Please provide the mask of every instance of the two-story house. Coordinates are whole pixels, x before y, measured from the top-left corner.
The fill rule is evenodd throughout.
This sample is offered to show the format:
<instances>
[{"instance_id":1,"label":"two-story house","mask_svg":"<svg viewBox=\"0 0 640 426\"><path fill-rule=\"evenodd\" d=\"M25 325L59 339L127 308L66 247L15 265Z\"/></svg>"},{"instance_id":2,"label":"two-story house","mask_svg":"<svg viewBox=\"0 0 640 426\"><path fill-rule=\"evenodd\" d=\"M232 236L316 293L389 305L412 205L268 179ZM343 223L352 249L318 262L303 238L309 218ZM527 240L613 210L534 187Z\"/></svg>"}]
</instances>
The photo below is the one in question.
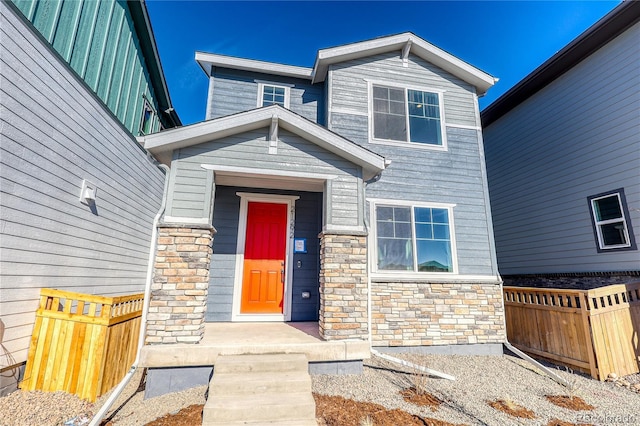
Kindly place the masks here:
<instances>
[{"instance_id":1,"label":"two-story house","mask_svg":"<svg viewBox=\"0 0 640 426\"><path fill-rule=\"evenodd\" d=\"M134 136L181 125L171 104L144 1L84 1L25 0L0 2L0 372L0 395L15 389L27 356L41 287L108 296L141 292L145 287L154 218L161 204L164 173L137 142Z\"/></svg>"},{"instance_id":2,"label":"two-story house","mask_svg":"<svg viewBox=\"0 0 640 426\"><path fill-rule=\"evenodd\" d=\"M626 1L619 5L489 106L482 113L486 144L486 156L499 266L505 284L528 287L546 287L588 289L614 284L626 284L640 281L640 145L640 2Z\"/></svg>"},{"instance_id":3,"label":"two-story house","mask_svg":"<svg viewBox=\"0 0 640 426\"><path fill-rule=\"evenodd\" d=\"M478 100L494 83L496 79L409 32L317 51L312 69L200 52L195 57L210 82L205 122L139 138L146 149L171 168L152 293L146 349L176 343L198 343L202 338L205 322L317 321L320 336L326 340L362 340L383 348L465 348L470 351L500 351L504 336L501 282L497 271L484 160Z\"/></svg>"}]
</instances>

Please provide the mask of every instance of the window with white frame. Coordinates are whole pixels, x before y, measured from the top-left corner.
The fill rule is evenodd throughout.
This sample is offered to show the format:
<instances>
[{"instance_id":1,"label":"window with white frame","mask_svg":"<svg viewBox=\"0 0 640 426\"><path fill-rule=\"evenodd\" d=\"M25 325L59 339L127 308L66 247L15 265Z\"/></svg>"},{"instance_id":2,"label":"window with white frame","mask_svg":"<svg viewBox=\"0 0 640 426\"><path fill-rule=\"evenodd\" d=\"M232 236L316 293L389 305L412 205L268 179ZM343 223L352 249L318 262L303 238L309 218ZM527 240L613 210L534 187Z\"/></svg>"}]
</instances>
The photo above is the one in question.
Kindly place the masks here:
<instances>
[{"instance_id":1,"label":"window with white frame","mask_svg":"<svg viewBox=\"0 0 640 426\"><path fill-rule=\"evenodd\" d=\"M139 133L143 135L150 134L152 132L156 114L145 96L144 100L144 104L141 117Z\"/></svg>"},{"instance_id":2,"label":"window with white frame","mask_svg":"<svg viewBox=\"0 0 640 426\"><path fill-rule=\"evenodd\" d=\"M631 249L635 248L635 243L631 229L631 225L628 220L628 213L623 188L597 195L588 198L591 211L594 232L599 251L618 249Z\"/></svg>"},{"instance_id":3,"label":"window with white frame","mask_svg":"<svg viewBox=\"0 0 640 426\"><path fill-rule=\"evenodd\" d=\"M267 83L259 83L258 107L274 105L279 105L286 108L289 108L289 97L290 87Z\"/></svg>"},{"instance_id":4,"label":"window with white frame","mask_svg":"<svg viewBox=\"0 0 640 426\"><path fill-rule=\"evenodd\" d=\"M450 273L455 271L455 263L452 234L452 207L435 207L412 205L377 204L374 208L376 244L376 271L392 271L397 270L417 272L427 272Z\"/></svg>"},{"instance_id":5,"label":"window with white frame","mask_svg":"<svg viewBox=\"0 0 640 426\"><path fill-rule=\"evenodd\" d=\"M444 127L442 119L441 93L379 85L372 85L373 109L373 139L378 140L412 143L439 146L444 146Z\"/></svg>"}]
</instances>

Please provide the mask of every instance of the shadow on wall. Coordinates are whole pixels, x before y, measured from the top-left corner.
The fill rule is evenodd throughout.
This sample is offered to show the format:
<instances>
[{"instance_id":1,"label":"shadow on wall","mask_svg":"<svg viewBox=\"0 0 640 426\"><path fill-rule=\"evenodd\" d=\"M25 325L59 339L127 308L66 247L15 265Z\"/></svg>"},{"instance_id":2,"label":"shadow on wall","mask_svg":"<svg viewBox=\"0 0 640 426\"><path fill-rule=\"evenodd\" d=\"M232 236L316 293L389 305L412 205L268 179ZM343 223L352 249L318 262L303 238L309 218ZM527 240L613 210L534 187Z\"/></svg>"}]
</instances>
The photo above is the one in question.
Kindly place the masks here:
<instances>
[{"instance_id":1,"label":"shadow on wall","mask_svg":"<svg viewBox=\"0 0 640 426\"><path fill-rule=\"evenodd\" d=\"M24 364L16 365L16 360L3 343L6 325L4 323L0 318L0 396L3 396L16 390L20 377L24 370Z\"/></svg>"}]
</instances>

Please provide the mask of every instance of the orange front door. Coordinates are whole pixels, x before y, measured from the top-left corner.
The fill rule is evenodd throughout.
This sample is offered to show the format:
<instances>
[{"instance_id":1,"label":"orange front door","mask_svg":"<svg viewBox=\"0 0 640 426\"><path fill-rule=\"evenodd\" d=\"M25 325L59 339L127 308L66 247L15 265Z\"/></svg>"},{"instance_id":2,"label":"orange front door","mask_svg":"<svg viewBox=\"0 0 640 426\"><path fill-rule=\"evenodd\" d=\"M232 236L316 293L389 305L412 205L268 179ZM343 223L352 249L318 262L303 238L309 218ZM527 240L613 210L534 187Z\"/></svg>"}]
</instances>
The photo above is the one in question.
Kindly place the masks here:
<instances>
[{"instance_id":1,"label":"orange front door","mask_svg":"<svg viewBox=\"0 0 640 426\"><path fill-rule=\"evenodd\" d=\"M287 219L287 205L283 204L256 202L249 202L248 206L242 288L242 294L240 312L244 314L282 314L283 310Z\"/></svg>"}]
</instances>

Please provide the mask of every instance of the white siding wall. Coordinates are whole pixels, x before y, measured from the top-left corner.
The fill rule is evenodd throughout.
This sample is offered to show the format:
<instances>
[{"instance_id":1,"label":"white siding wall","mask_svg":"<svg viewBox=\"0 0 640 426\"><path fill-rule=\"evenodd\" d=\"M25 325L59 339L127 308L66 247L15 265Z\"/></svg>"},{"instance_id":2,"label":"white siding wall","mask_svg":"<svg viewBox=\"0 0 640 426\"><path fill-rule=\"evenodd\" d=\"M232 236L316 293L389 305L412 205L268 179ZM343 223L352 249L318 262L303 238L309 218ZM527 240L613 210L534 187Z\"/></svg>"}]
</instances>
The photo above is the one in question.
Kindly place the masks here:
<instances>
[{"instance_id":1,"label":"white siding wall","mask_svg":"<svg viewBox=\"0 0 640 426\"><path fill-rule=\"evenodd\" d=\"M640 23L634 26L485 129L487 165L500 271L504 274L616 271L639 270L640 256L639 251L597 252L587 200L588 196L623 187L625 191L636 241L640 243L640 42Z\"/></svg>"},{"instance_id":2,"label":"white siding wall","mask_svg":"<svg viewBox=\"0 0 640 426\"><path fill-rule=\"evenodd\" d=\"M0 366L25 361L40 288L44 287L104 295L130 293L143 290L150 242L152 220L160 205L164 175L151 163L132 137L57 57L2 3L0 7L0 53L2 113L1 117L0 174L1 205L0 216L0 318L4 332L1 344L6 353L0 352ZM80 188L83 178L97 184L97 199L95 213L79 202Z\"/></svg>"}]
</instances>

